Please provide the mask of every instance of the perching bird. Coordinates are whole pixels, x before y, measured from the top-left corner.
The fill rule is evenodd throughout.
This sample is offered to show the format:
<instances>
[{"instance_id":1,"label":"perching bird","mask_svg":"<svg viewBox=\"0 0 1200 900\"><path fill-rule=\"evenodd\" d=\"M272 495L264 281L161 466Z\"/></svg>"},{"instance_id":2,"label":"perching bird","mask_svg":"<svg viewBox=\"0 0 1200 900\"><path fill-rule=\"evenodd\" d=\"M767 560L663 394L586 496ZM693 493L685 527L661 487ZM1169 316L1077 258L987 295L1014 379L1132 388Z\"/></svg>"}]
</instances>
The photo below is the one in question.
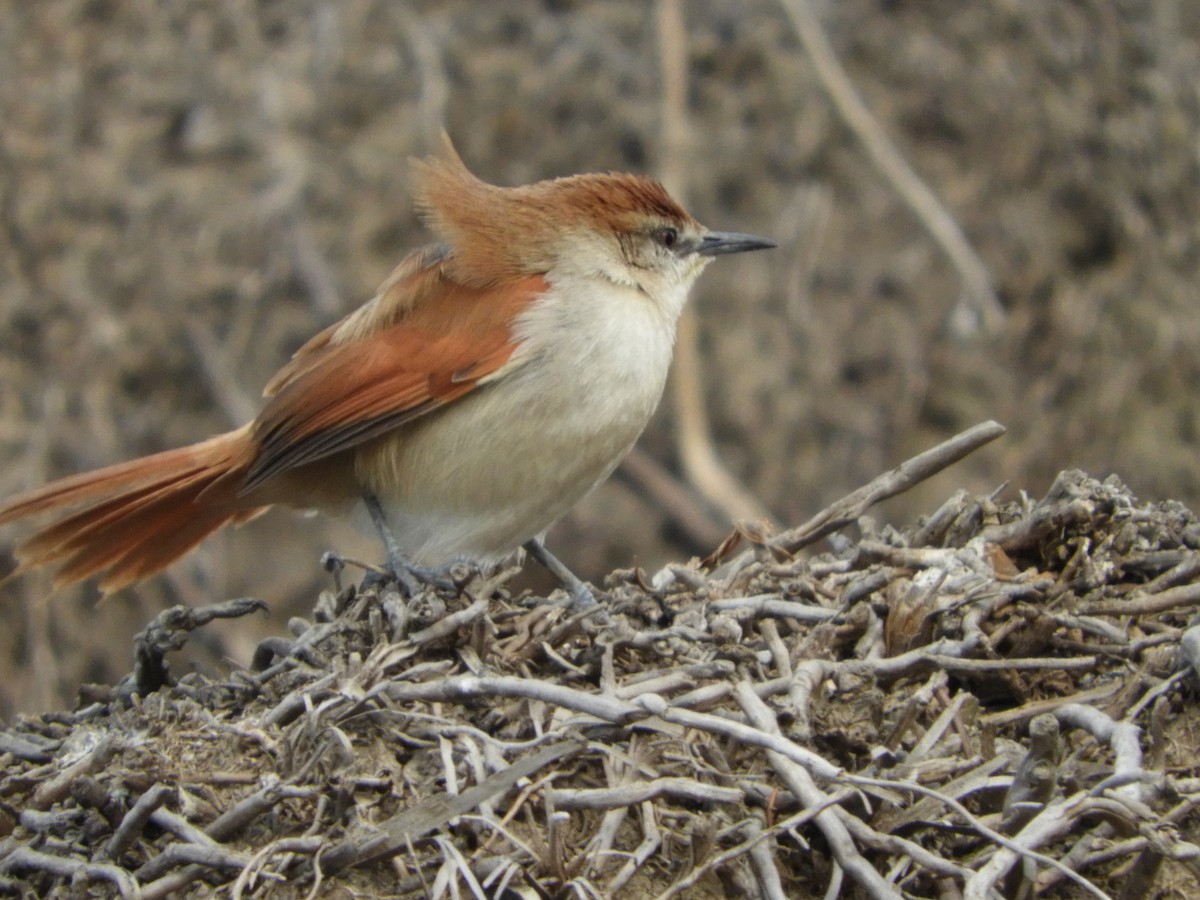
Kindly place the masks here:
<instances>
[{"instance_id":1,"label":"perching bird","mask_svg":"<svg viewBox=\"0 0 1200 900\"><path fill-rule=\"evenodd\" d=\"M414 162L414 189L424 217L441 242L410 253L366 304L309 340L269 383L260 415L241 428L195 444L53 482L0 503L0 523L47 512L60 516L18 546L19 572L55 564L57 586L98 575L106 593L157 573L225 524L246 522L276 503L343 516L367 511L384 536L393 569L438 567L455 560L496 561L524 545L577 593L587 591L540 544L544 531L608 476L641 434L663 393L678 320L691 285L713 256L775 246L761 237L709 231L681 208L656 181L629 174L587 174L512 188L492 186L470 174L448 143L444 158Z\"/></svg>"}]
</instances>

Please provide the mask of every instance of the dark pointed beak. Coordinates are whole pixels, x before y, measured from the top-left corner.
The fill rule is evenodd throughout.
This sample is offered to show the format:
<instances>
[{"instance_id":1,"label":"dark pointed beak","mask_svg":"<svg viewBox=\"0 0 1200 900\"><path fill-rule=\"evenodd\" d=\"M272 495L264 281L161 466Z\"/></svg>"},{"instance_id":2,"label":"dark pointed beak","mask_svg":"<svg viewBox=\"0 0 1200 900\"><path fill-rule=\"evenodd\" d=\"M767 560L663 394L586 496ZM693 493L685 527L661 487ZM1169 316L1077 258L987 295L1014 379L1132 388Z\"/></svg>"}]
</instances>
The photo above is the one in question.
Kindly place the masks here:
<instances>
[{"instance_id":1,"label":"dark pointed beak","mask_svg":"<svg viewBox=\"0 0 1200 900\"><path fill-rule=\"evenodd\" d=\"M698 255L713 256L774 248L778 246L775 241L752 235L729 232L708 232L702 239L695 251Z\"/></svg>"}]
</instances>

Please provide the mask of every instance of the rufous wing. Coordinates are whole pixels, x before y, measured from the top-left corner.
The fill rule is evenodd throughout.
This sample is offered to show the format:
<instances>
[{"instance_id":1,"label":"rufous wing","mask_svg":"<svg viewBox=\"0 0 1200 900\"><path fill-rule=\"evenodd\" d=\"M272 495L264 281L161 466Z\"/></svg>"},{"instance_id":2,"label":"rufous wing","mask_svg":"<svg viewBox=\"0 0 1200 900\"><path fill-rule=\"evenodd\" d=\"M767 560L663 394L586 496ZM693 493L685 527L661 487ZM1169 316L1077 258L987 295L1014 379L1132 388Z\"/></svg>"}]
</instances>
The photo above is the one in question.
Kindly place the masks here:
<instances>
[{"instance_id":1,"label":"rufous wing","mask_svg":"<svg viewBox=\"0 0 1200 900\"><path fill-rule=\"evenodd\" d=\"M549 287L542 276L535 275L484 288L468 287L443 276L436 265L393 284L367 306L305 346L268 388L274 393L252 427L257 454L242 478L238 493L246 495L279 474L347 450L455 401L501 374L518 348L512 325L517 315Z\"/></svg>"}]
</instances>

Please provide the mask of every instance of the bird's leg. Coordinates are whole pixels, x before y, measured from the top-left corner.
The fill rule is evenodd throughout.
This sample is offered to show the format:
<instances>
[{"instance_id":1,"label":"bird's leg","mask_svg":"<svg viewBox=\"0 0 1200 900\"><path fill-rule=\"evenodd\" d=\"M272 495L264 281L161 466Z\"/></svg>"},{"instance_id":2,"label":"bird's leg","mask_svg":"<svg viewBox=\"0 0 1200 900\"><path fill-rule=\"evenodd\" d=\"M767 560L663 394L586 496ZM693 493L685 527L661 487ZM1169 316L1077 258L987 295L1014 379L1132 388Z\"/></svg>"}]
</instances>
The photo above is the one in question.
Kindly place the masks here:
<instances>
[{"instance_id":1,"label":"bird's leg","mask_svg":"<svg viewBox=\"0 0 1200 900\"><path fill-rule=\"evenodd\" d=\"M363 496L364 504L384 544L387 557L387 563L398 585L411 597L416 597L419 592L421 582L437 587L453 587L453 584L438 571L414 565L404 555L387 520L386 515L377 497L372 492L364 491Z\"/></svg>"},{"instance_id":2,"label":"bird's leg","mask_svg":"<svg viewBox=\"0 0 1200 900\"><path fill-rule=\"evenodd\" d=\"M577 609L598 604L591 589L564 564L547 549L542 539L536 537L528 540L522 545L526 552L555 577L568 592L572 599L572 607Z\"/></svg>"}]
</instances>

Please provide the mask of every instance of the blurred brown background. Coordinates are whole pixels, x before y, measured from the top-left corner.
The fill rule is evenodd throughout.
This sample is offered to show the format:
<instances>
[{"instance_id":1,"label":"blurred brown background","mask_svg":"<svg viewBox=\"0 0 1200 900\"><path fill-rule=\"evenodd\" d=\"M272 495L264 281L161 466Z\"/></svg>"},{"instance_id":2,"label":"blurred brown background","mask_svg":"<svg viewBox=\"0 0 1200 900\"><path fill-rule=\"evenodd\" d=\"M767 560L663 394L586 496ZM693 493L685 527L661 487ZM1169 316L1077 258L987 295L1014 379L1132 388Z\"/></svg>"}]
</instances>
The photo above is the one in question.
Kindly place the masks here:
<instances>
[{"instance_id":1,"label":"blurred brown background","mask_svg":"<svg viewBox=\"0 0 1200 900\"><path fill-rule=\"evenodd\" d=\"M692 213L710 226L773 235L782 249L714 264L695 291L710 415L720 456L781 523L797 522L890 465L986 417L1010 426L1008 437L883 510L897 521L928 511L956 487L987 491L1006 481L1036 494L1064 466L1119 473L1142 497L1200 501L1197 284L1200 267L1200 6L1190 0L984 0L846 0L816 6L838 56L879 122L954 215L989 269L1007 318L995 334L960 328L960 278L830 106L780 4L684 1L687 144L664 148L661 5L600 2L197 2L49 0L5 5L0 43L0 492L6 495L49 478L196 440L252 416L261 384L309 334L367 298L404 252L426 239L409 203L405 159L431 151L444 125L475 172L502 185L603 168L676 173ZM282 512L211 541L165 576L96 607L92 588L51 595L45 578L5 585L0 711L47 709L69 703L80 680L110 680L129 668L132 632L165 604L254 594L273 604L272 618L206 631L177 669L230 655L245 662L258 633L277 632L328 583L315 561L330 546L373 557L374 545L336 526ZM626 475L605 486L552 534L552 547L586 577L704 551ZM651 458L679 477L668 402L640 445ZM5 549L24 531L5 530Z\"/></svg>"}]
</instances>

